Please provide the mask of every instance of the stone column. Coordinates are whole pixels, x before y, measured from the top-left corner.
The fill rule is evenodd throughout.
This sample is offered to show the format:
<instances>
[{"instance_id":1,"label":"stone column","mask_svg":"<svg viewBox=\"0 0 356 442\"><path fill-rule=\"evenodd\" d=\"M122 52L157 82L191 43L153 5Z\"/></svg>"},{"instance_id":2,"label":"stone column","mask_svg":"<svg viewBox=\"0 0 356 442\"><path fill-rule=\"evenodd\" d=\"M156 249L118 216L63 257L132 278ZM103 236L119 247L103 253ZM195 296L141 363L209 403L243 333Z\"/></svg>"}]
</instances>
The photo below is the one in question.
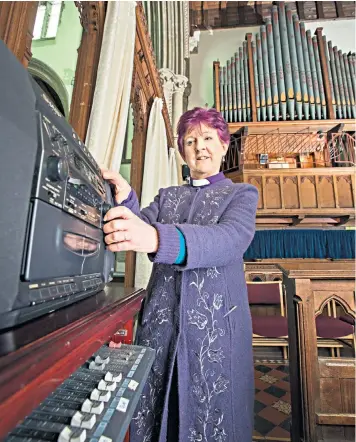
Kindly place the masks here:
<instances>
[{"instance_id":1,"label":"stone column","mask_svg":"<svg viewBox=\"0 0 356 442\"><path fill-rule=\"evenodd\" d=\"M160 78L162 85L165 98L171 123L172 123L172 103L173 99L174 83L174 73L170 70L166 68L164 68L159 70Z\"/></svg>"},{"instance_id":2,"label":"stone column","mask_svg":"<svg viewBox=\"0 0 356 442\"><path fill-rule=\"evenodd\" d=\"M176 136L176 129L179 119L183 112L184 94L186 88L188 83L188 78L182 75L174 75L173 80L174 84L173 95L173 107L172 124L173 128L174 136Z\"/></svg>"},{"instance_id":3,"label":"stone column","mask_svg":"<svg viewBox=\"0 0 356 442\"><path fill-rule=\"evenodd\" d=\"M182 175L182 166L184 162L180 155L178 151L178 147L177 140L178 140L177 127L179 120L184 111L184 95L188 82L188 78L182 75L174 75L173 80L174 84L173 97L173 105L172 124L174 140L174 146L176 150L176 160L177 166L178 180L179 184L183 184Z\"/></svg>"}]
</instances>

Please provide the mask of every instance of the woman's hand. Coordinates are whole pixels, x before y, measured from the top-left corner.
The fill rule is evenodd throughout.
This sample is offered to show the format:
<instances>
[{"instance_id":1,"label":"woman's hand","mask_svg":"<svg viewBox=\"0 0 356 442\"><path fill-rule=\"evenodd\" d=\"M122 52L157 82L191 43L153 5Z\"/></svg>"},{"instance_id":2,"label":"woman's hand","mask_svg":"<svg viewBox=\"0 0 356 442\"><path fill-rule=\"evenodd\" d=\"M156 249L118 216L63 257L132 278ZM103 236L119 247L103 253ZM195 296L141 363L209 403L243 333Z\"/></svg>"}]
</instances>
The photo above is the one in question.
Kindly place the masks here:
<instances>
[{"instance_id":1,"label":"woman's hand","mask_svg":"<svg viewBox=\"0 0 356 442\"><path fill-rule=\"evenodd\" d=\"M126 251L131 251L147 253L155 253L158 249L158 234L156 229L143 221L124 206L119 206L109 210L104 219L106 223L103 228L105 235L105 241L107 245L107 249L113 252Z\"/></svg>"},{"instance_id":2,"label":"woman's hand","mask_svg":"<svg viewBox=\"0 0 356 442\"><path fill-rule=\"evenodd\" d=\"M102 175L104 179L115 186L115 195L113 195L117 203L120 204L127 199L131 191L131 187L125 179L118 173L108 170L104 168L101 168Z\"/></svg>"}]
</instances>

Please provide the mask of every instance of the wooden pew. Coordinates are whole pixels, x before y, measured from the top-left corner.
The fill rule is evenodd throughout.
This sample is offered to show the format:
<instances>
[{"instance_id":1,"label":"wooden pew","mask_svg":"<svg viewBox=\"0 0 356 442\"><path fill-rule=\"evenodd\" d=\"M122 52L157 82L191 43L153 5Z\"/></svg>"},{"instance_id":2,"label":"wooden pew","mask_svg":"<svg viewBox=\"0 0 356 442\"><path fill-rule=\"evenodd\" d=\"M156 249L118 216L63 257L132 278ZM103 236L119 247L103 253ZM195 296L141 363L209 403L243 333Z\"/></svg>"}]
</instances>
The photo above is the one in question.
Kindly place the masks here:
<instances>
[{"instance_id":1,"label":"wooden pew","mask_svg":"<svg viewBox=\"0 0 356 442\"><path fill-rule=\"evenodd\" d=\"M330 439L335 441L354 440L355 408L355 360L351 358L318 358L315 316L330 299L335 299L343 308L347 314L355 318L354 277L354 262L334 262L314 263L291 262L280 265L286 290L288 319L290 371L292 404L292 442L317 442Z\"/></svg>"}]
</instances>

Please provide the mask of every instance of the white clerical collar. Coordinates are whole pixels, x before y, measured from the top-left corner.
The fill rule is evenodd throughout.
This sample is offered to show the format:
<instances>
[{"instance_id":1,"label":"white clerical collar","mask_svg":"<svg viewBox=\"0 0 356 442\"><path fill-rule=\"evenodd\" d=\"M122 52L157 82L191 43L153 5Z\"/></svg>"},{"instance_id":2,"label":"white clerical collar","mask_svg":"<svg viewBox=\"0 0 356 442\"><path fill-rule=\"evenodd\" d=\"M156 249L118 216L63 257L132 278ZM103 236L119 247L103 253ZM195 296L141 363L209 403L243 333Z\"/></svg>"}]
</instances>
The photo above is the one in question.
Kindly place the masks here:
<instances>
[{"instance_id":1,"label":"white clerical collar","mask_svg":"<svg viewBox=\"0 0 356 442\"><path fill-rule=\"evenodd\" d=\"M210 181L207 179L190 179L190 184L194 187L199 187L203 186L210 185Z\"/></svg>"}]
</instances>

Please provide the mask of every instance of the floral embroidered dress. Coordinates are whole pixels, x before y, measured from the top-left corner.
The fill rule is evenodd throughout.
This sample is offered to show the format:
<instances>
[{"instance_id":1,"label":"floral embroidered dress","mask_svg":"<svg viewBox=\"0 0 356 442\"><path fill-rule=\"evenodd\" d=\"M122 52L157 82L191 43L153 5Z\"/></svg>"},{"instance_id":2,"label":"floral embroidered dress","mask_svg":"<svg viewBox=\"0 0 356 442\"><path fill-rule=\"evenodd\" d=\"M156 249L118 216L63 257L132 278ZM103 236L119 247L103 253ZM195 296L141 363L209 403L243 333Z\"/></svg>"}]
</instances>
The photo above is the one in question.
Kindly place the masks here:
<instances>
[{"instance_id":1,"label":"floral embroidered dress","mask_svg":"<svg viewBox=\"0 0 356 442\"><path fill-rule=\"evenodd\" d=\"M188 185L162 189L151 205L140 212L136 194L123 203L144 220L156 228L159 235L159 250L150 257L154 264L137 332L137 344L148 346L156 350L156 358L133 419L130 432L130 442L171 442L167 435L168 416L177 415L180 427L176 429L176 440L180 442L206 442L210 441L251 442L253 427L253 401L254 393L252 347L252 330L243 265L243 255L254 235L258 193L255 187L245 184L234 184L220 173L201 188ZM184 235L186 246L186 262L182 265L173 265L179 252L179 231ZM168 406L171 387L177 389L178 409L168 411ZM175 387L171 385L173 368L179 381Z\"/></svg>"}]
</instances>

